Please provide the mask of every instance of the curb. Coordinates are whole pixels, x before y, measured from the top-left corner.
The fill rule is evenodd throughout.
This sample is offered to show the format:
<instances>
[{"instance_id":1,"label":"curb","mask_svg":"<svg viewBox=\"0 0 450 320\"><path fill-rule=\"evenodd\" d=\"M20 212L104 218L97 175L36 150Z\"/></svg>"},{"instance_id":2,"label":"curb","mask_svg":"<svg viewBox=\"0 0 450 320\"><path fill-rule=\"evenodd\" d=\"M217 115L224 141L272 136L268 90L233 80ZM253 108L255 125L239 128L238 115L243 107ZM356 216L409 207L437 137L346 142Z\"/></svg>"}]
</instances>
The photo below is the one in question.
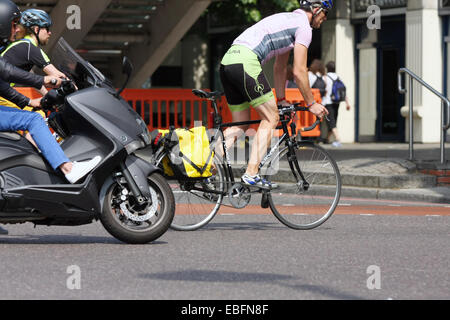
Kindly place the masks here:
<instances>
[{"instance_id":1,"label":"curb","mask_svg":"<svg viewBox=\"0 0 450 320\"><path fill-rule=\"evenodd\" d=\"M394 189L372 188L366 188L347 186L342 186L341 191L341 198L360 198L378 200L398 200L420 202L439 203L450 204L450 188L443 187L439 187L424 189ZM291 184L282 183L278 183L279 187L271 192L279 193L295 194L296 191L293 189ZM332 191L333 187L322 185L318 185L308 194L315 195L322 195L328 191Z\"/></svg>"}]
</instances>

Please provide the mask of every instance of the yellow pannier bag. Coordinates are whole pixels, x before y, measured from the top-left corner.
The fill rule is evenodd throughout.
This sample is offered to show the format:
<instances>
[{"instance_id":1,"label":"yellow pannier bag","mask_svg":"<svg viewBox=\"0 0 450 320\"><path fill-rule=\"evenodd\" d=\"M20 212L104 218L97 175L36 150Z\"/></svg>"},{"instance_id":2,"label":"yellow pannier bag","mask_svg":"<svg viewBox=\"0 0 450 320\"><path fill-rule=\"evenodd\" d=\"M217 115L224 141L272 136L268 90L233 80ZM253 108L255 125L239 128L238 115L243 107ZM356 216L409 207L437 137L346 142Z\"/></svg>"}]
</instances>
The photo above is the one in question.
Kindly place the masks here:
<instances>
[{"instance_id":1,"label":"yellow pannier bag","mask_svg":"<svg viewBox=\"0 0 450 320\"><path fill-rule=\"evenodd\" d=\"M206 131L206 127L201 126L189 129L181 128L176 129L171 132L171 130L157 130L164 138L168 138L175 143L175 144L170 151L169 159L165 158L162 161L165 174L169 176L173 176L177 173L192 178L204 178L212 176L211 170L214 153L211 149L208 136Z\"/></svg>"}]
</instances>

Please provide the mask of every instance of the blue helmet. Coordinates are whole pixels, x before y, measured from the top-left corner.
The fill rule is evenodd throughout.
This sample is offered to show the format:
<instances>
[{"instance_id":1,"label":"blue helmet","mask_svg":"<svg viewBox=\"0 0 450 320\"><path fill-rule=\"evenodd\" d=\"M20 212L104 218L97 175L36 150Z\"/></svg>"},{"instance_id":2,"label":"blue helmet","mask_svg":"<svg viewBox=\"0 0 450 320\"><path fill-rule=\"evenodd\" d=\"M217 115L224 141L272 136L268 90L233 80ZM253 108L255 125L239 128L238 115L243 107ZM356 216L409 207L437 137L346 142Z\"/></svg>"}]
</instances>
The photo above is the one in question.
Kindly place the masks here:
<instances>
[{"instance_id":1,"label":"blue helmet","mask_svg":"<svg viewBox=\"0 0 450 320\"><path fill-rule=\"evenodd\" d=\"M38 26L40 28L50 28L52 25L52 20L51 18L45 11L37 9L29 9L23 12L19 23L25 27L30 28L34 26Z\"/></svg>"},{"instance_id":2,"label":"blue helmet","mask_svg":"<svg viewBox=\"0 0 450 320\"><path fill-rule=\"evenodd\" d=\"M300 0L299 2L301 8L311 10L311 12L313 8L321 8L328 11L334 8L333 0Z\"/></svg>"}]
</instances>

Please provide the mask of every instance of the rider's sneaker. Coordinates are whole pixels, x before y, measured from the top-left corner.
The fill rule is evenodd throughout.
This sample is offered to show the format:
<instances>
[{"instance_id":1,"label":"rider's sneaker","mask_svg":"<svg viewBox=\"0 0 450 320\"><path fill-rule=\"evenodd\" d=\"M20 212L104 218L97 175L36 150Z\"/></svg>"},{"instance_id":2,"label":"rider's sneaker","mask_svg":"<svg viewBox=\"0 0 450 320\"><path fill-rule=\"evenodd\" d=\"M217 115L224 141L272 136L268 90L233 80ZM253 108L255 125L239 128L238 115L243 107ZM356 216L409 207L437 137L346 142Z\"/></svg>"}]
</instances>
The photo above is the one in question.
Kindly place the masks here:
<instances>
[{"instance_id":1,"label":"rider's sneaker","mask_svg":"<svg viewBox=\"0 0 450 320\"><path fill-rule=\"evenodd\" d=\"M101 156L97 156L95 157L89 161L79 162L73 162L73 167L70 173L66 174L65 176L68 181L72 184L76 183L79 180L89 173L90 171L96 167L101 160Z\"/></svg>"},{"instance_id":2,"label":"rider's sneaker","mask_svg":"<svg viewBox=\"0 0 450 320\"><path fill-rule=\"evenodd\" d=\"M246 185L253 186L264 189L274 189L278 187L278 185L260 177L260 175L252 176L246 173L241 177L241 181Z\"/></svg>"}]
</instances>

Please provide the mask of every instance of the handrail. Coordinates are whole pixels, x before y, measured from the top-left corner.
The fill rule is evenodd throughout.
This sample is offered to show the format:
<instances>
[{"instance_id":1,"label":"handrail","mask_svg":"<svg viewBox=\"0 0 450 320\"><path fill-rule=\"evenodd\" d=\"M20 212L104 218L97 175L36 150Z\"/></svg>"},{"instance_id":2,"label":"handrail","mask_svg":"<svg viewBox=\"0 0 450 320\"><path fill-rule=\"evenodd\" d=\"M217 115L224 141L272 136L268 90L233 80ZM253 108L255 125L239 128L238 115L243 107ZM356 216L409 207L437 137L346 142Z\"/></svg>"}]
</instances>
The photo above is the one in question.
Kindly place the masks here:
<instances>
[{"instance_id":1,"label":"handrail","mask_svg":"<svg viewBox=\"0 0 450 320\"><path fill-rule=\"evenodd\" d=\"M402 87L402 74L407 74L410 76L409 87L409 160L414 160L413 142L414 144L413 125L413 80L417 81L423 86L440 98L442 102L441 107L441 123L442 127L441 130L440 153L440 159L441 163L445 163L445 138L447 130L450 128L450 102L447 98L437 91L427 83L414 73L410 70L406 68L401 68L398 72L398 87L400 94L404 94L408 91ZM444 103L447 108L447 119L445 119L445 110Z\"/></svg>"}]
</instances>

